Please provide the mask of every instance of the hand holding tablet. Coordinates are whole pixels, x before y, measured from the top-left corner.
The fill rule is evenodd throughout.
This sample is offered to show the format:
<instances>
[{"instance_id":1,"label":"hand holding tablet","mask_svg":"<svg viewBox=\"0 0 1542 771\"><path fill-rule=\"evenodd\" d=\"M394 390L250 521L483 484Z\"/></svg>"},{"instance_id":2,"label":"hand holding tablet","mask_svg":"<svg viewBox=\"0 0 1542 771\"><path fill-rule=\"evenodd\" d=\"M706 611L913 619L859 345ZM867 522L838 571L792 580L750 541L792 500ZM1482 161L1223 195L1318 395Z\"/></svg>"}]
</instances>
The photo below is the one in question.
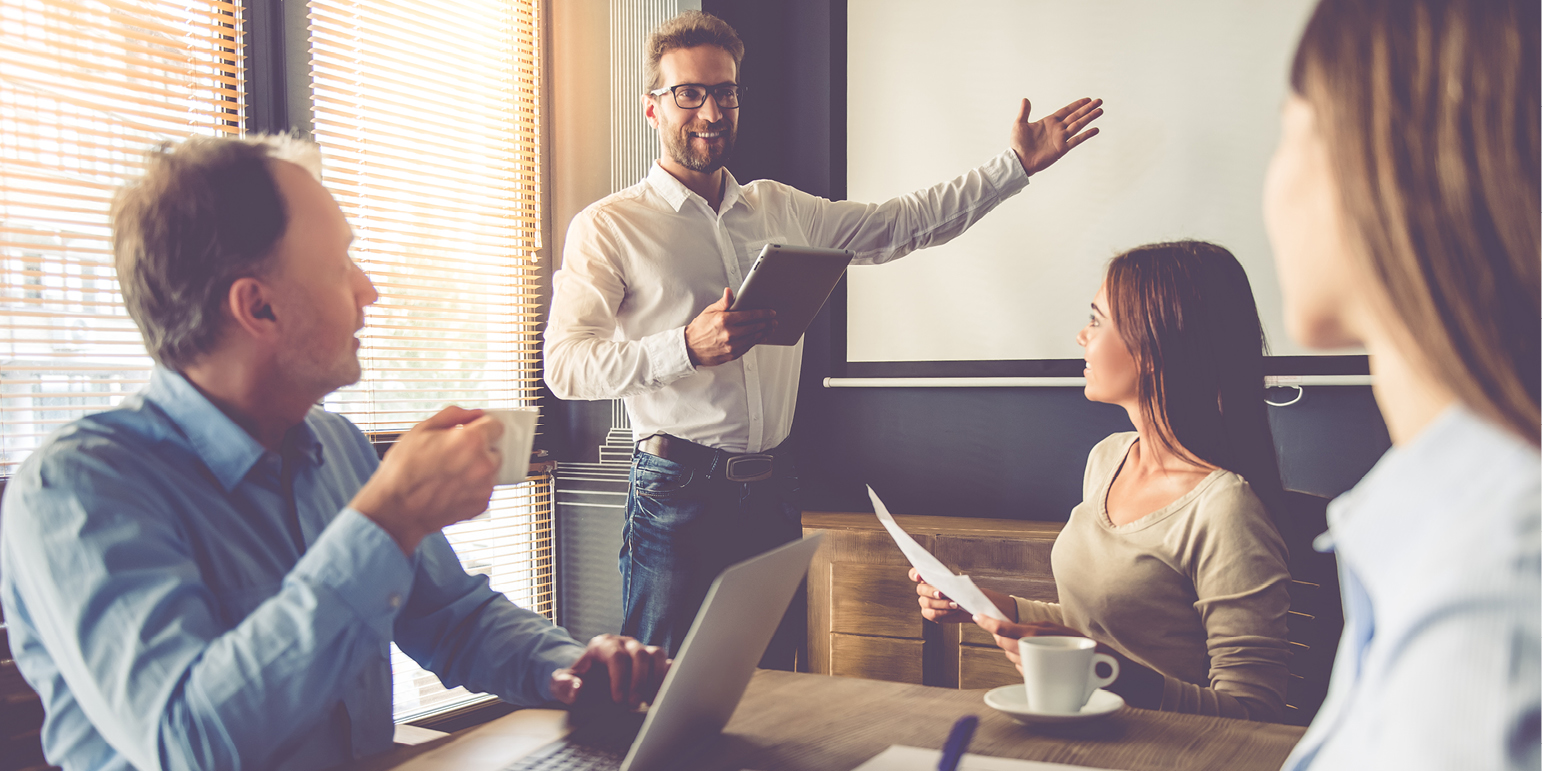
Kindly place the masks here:
<instances>
[{"instance_id":1,"label":"hand holding tablet","mask_svg":"<svg viewBox=\"0 0 1542 771\"><path fill-rule=\"evenodd\" d=\"M736 293L725 288L722 298L702 311L685 329L686 344L693 365L714 366L736 359L758 344L791 346L797 343L834 288L852 258L851 251L767 244Z\"/></svg>"},{"instance_id":2,"label":"hand holding tablet","mask_svg":"<svg viewBox=\"0 0 1542 771\"><path fill-rule=\"evenodd\" d=\"M775 311L776 324L762 344L785 346L796 345L840 279L853 256L852 252L844 250L767 244L742 283L730 310L735 312L768 309Z\"/></svg>"}]
</instances>

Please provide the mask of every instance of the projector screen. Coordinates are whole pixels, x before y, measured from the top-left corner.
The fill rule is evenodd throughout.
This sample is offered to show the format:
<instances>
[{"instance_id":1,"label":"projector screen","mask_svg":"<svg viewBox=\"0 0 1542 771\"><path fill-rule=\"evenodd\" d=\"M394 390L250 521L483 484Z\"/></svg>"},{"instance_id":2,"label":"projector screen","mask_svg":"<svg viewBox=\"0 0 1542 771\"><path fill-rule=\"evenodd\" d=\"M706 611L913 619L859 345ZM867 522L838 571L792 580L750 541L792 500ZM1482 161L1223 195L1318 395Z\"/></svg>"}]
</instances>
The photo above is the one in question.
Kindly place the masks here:
<instances>
[{"instance_id":1,"label":"projector screen","mask_svg":"<svg viewBox=\"0 0 1542 771\"><path fill-rule=\"evenodd\" d=\"M848 0L846 161L849 199L874 203L954 177L1007 149L1009 126L1023 97L1031 99L1035 120L1084 95L1106 100L1100 133L1033 178L1029 186L956 240L885 265L852 267L847 281L846 356L848 363L1081 360L1075 335L1084 324L1108 258L1139 244L1188 238L1212 241L1231 249L1248 271L1273 355L1307 355L1284 332L1279 288L1261 214L1261 184L1278 136L1278 116L1293 48L1313 4L1311 0L1229 0L1050 2L1042 0Z\"/></svg>"}]
</instances>

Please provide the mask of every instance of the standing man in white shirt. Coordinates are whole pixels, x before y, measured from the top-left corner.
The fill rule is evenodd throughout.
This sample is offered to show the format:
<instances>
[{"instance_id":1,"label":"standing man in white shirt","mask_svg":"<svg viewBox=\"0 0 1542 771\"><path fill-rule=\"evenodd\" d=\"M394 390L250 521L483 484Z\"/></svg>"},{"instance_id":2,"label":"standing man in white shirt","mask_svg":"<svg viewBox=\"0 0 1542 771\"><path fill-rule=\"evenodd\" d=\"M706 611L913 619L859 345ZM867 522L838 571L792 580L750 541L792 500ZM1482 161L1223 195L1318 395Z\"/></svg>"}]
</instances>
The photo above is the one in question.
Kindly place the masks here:
<instances>
[{"instance_id":1,"label":"standing man in white shirt","mask_svg":"<svg viewBox=\"0 0 1542 771\"><path fill-rule=\"evenodd\" d=\"M1026 98L1010 130L1010 149L954 180L879 204L832 202L765 179L741 186L724 167L734 144L743 89L737 82L744 46L730 25L709 14L689 10L657 27L646 44L649 92L641 98L645 117L660 135L661 155L645 179L582 210L570 224L545 339L546 382L560 399L624 399L638 445L633 458L620 569L623 577L623 633L676 654L712 581L724 567L801 535L797 474L785 442L792 426L802 345L756 347L776 325L773 311L730 312L732 294L766 243L851 249L856 264L878 264L950 240L1027 184L1029 177L1099 131L1087 126L1102 114L1101 100L1082 99L1037 122L1029 122ZM781 630L761 664L788 668L796 640Z\"/></svg>"}]
</instances>

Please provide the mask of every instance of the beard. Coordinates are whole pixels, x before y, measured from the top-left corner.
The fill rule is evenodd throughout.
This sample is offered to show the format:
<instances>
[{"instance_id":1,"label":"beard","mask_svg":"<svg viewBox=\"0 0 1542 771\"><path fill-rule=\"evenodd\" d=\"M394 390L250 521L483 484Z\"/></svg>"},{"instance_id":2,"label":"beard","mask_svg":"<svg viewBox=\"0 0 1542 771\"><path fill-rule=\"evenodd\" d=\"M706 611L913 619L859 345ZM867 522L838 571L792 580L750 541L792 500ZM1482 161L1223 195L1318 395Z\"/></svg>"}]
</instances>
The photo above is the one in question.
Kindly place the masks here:
<instances>
[{"instance_id":1,"label":"beard","mask_svg":"<svg viewBox=\"0 0 1542 771\"><path fill-rule=\"evenodd\" d=\"M711 173L723 167L730 158L736 137L736 126L726 120L720 122L720 127L715 130L724 132L722 149L718 150L693 148L689 134L695 132L706 132L714 130L706 125L660 128L667 154L672 160L684 167L696 172Z\"/></svg>"},{"instance_id":2,"label":"beard","mask_svg":"<svg viewBox=\"0 0 1542 771\"><path fill-rule=\"evenodd\" d=\"M327 394L358 382L361 378L362 368L358 353L360 346L352 334L345 340L337 329L326 329L319 324L311 323L298 330L290 344L280 349L275 365L291 386L309 393Z\"/></svg>"}]
</instances>

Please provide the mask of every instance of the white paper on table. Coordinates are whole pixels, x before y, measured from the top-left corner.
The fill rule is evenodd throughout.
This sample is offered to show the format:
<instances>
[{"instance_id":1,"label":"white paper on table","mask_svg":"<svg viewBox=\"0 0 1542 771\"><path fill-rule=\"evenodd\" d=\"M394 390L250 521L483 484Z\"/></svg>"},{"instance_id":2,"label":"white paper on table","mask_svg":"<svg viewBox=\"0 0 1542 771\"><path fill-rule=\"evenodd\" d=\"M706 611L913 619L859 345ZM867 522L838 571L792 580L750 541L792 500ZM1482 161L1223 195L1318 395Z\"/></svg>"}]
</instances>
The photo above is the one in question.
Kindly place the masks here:
<instances>
[{"instance_id":1,"label":"white paper on table","mask_svg":"<svg viewBox=\"0 0 1542 771\"><path fill-rule=\"evenodd\" d=\"M883 752L864 763L852 771L936 771L942 751L898 745L892 745ZM1045 762L994 757L965 753L960 760L957 771L1109 771L1092 768Z\"/></svg>"},{"instance_id":2,"label":"white paper on table","mask_svg":"<svg viewBox=\"0 0 1542 771\"><path fill-rule=\"evenodd\" d=\"M1004 621L1010 621L996 605L985 596L967 575L956 575L910 536L897 524L875 492L868 486L868 491L877 516L906 557L919 572L925 582L935 587L951 600L973 615L986 615Z\"/></svg>"}]
</instances>

